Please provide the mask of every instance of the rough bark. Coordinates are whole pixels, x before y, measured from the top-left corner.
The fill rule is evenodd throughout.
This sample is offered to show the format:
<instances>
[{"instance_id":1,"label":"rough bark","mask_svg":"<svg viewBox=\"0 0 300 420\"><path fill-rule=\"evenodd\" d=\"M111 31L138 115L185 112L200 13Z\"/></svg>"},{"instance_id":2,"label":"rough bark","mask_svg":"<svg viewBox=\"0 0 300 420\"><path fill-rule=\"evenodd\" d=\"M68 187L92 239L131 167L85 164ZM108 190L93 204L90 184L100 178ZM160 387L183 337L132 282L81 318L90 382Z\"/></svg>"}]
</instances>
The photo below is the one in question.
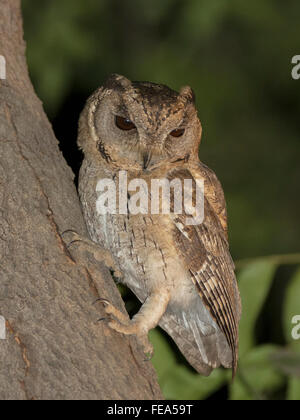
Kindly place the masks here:
<instances>
[{"instance_id":1,"label":"rough bark","mask_svg":"<svg viewBox=\"0 0 300 420\"><path fill-rule=\"evenodd\" d=\"M72 172L65 162L41 104L34 92L28 76L19 0L0 0L0 54L5 56L7 64L7 80L0 80L0 313L6 320L7 340L0 340L0 399L160 399L161 395L151 363L144 361L144 356L133 338L128 338L109 330L105 323L96 322L103 314L101 306L92 304L100 295L109 299L120 308L124 308L121 298L107 268L96 262L87 253L87 266L82 266L71 256L62 239L61 232L72 228L80 234L87 235L73 179Z\"/></svg>"}]
</instances>

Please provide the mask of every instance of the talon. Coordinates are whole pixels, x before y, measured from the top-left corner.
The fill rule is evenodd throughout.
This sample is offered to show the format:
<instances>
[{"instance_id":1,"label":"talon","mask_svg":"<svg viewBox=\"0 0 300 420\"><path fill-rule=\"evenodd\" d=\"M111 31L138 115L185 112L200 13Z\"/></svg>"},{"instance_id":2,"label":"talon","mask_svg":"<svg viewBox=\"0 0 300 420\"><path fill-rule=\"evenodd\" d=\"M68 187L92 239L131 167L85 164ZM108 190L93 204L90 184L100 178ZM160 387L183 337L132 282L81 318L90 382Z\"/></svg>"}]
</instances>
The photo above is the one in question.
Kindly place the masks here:
<instances>
[{"instance_id":1,"label":"talon","mask_svg":"<svg viewBox=\"0 0 300 420\"><path fill-rule=\"evenodd\" d=\"M98 298L93 304L93 305L97 303L98 302L100 302L106 306L110 305L110 303L107 299L103 298Z\"/></svg>"},{"instance_id":2,"label":"talon","mask_svg":"<svg viewBox=\"0 0 300 420\"><path fill-rule=\"evenodd\" d=\"M65 234L70 232L78 235L77 232L71 229L68 229L64 231L60 234L63 236Z\"/></svg>"},{"instance_id":3,"label":"talon","mask_svg":"<svg viewBox=\"0 0 300 420\"><path fill-rule=\"evenodd\" d=\"M154 350L152 346L150 347L152 348L148 347L148 350L144 351L144 353L146 357L145 361L149 361L153 358L154 354Z\"/></svg>"},{"instance_id":4,"label":"talon","mask_svg":"<svg viewBox=\"0 0 300 420\"><path fill-rule=\"evenodd\" d=\"M151 360L154 354L154 350L153 346L149 341L148 336L144 336L144 335L141 336L137 335L137 338L138 342L143 349L144 354L145 358L144 361L147 362Z\"/></svg>"},{"instance_id":5,"label":"talon","mask_svg":"<svg viewBox=\"0 0 300 420\"><path fill-rule=\"evenodd\" d=\"M109 319L108 317L103 317L99 319L98 318L97 322L105 321Z\"/></svg>"},{"instance_id":6,"label":"talon","mask_svg":"<svg viewBox=\"0 0 300 420\"><path fill-rule=\"evenodd\" d=\"M75 231L71 229L68 229L61 233L61 237L62 237L65 243L67 248L69 248L73 243L77 242L81 242L82 240L79 234ZM72 239L69 243L66 237L66 239L63 237L68 233L72 233L72 235L70 239Z\"/></svg>"},{"instance_id":7,"label":"talon","mask_svg":"<svg viewBox=\"0 0 300 420\"><path fill-rule=\"evenodd\" d=\"M146 357L144 361L147 362L148 362L153 358L154 354L154 350L151 344L151 348L149 347L148 351L146 351L148 350L144 351L145 358Z\"/></svg>"},{"instance_id":8,"label":"talon","mask_svg":"<svg viewBox=\"0 0 300 420\"><path fill-rule=\"evenodd\" d=\"M149 353L145 353L146 358L143 360L146 362L152 361L151 360L153 357L153 353L147 352Z\"/></svg>"},{"instance_id":9,"label":"talon","mask_svg":"<svg viewBox=\"0 0 300 420\"><path fill-rule=\"evenodd\" d=\"M76 240L72 240L70 243L66 244L66 245L68 249L73 243L78 242L82 242L82 240L78 239L74 239Z\"/></svg>"}]
</instances>

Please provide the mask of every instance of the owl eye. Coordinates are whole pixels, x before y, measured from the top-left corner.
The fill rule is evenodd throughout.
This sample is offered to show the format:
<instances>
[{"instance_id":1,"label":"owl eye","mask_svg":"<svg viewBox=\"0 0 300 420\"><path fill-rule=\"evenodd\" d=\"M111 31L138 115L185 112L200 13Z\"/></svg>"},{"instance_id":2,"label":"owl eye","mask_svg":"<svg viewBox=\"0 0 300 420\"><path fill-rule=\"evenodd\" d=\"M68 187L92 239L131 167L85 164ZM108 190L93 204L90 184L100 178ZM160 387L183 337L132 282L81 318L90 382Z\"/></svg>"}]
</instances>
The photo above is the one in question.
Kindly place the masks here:
<instances>
[{"instance_id":1,"label":"owl eye","mask_svg":"<svg viewBox=\"0 0 300 420\"><path fill-rule=\"evenodd\" d=\"M136 128L135 124L129 119L128 118L124 118L120 116L116 116L115 120L116 126L120 129L124 131L128 131L132 130Z\"/></svg>"},{"instance_id":2,"label":"owl eye","mask_svg":"<svg viewBox=\"0 0 300 420\"><path fill-rule=\"evenodd\" d=\"M177 138L183 136L184 132L185 134L185 129L177 129L173 130L170 134L172 136Z\"/></svg>"}]
</instances>

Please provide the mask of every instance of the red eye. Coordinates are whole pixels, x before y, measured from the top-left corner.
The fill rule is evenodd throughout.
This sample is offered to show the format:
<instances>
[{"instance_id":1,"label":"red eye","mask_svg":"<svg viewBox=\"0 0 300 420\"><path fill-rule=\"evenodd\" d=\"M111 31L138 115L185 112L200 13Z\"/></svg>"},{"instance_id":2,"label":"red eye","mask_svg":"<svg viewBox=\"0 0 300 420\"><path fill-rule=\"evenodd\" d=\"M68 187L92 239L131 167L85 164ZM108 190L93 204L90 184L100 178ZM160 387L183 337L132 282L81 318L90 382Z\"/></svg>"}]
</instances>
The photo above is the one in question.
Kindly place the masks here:
<instances>
[{"instance_id":1,"label":"red eye","mask_svg":"<svg viewBox=\"0 0 300 420\"><path fill-rule=\"evenodd\" d=\"M124 131L129 131L135 129L136 127L132 121L130 119L121 117L120 116L116 116L115 120L116 126L120 129Z\"/></svg>"},{"instance_id":2,"label":"red eye","mask_svg":"<svg viewBox=\"0 0 300 420\"><path fill-rule=\"evenodd\" d=\"M177 138L183 136L184 132L185 134L185 129L177 129L173 130L170 134L172 136Z\"/></svg>"}]
</instances>

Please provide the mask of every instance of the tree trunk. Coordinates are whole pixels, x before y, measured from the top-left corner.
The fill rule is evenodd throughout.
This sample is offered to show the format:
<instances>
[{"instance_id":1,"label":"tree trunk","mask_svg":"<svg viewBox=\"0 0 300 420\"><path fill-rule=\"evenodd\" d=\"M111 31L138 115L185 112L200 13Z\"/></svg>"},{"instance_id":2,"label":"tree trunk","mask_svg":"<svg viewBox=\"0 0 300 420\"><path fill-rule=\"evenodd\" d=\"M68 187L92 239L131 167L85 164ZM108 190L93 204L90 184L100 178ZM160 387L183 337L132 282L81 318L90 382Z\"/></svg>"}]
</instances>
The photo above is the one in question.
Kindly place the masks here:
<instances>
[{"instance_id":1,"label":"tree trunk","mask_svg":"<svg viewBox=\"0 0 300 420\"><path fill-rule=\"evenodd\" d=\"M158 399L162 398L151 363L144 361L144 356L134 340L109 330L104 322L96 322L103 314L102 306L92 304L99 296L107 298L124 311L124 306L108 269L88 256L86 266L76 263L63 242L61 232L71 228L82 235L87 235L71 171L61 153L51 127L29 80L26 62L19 0L0 0L0 54L6 58L6 80L0 80L0 314L6 320L6 340L0 339L0 399ZM90 265L97 266L97 270L90 270Z\"/></svg>"}]
</instances>

